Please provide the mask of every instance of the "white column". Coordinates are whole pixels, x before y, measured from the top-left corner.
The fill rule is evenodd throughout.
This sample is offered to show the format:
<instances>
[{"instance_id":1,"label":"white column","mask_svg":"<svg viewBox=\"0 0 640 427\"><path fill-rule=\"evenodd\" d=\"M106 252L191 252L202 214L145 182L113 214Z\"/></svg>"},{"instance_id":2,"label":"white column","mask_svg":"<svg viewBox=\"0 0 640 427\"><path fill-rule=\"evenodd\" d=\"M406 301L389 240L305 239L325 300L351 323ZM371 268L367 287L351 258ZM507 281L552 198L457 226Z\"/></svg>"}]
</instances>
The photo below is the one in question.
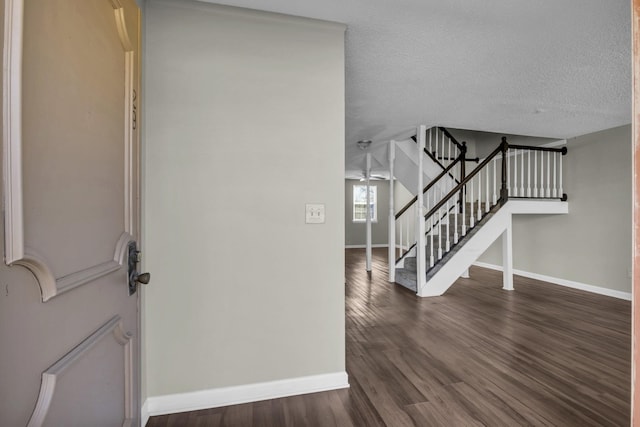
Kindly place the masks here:
<instances>
[{"instance_id":1,"label":"white column","mask_svg":"<svg viewBox=\"0 0 640 427\"><path fill-rule=\"evenodd\" d=\"M396 223L395 218L394 195L394 172L395 150L395 141L391 139L389 146L389 208L388 231L388 260L389 282L395 282L395 265L396 255L395 242L396 244L395 227Z\"/></svg>"},{"instance_id":2,"label":"white column","mask_svg":"<svg viewBox=\"0 0 640 427\"><path fill-rule=\"evenodd\" d=\"M366 154L366 271L369 272L372 270L371 262L372 264L372 256L371 225L372 227L371 218L370 184L371 168L371 155L368 151Z\"/></svg>"},{"instance_id":3,"label":"white column","mask_svg":"<svg viewBox=\"0 0 640 427\"><path fill-rule=\"evenodd\" d=\"M426 268L425 239L424 201L423 191L424 185L424 157L423 153L425 146L426 126L422 125L418 127L418 150L419 154L418 171L417 201L416 230L416 241L417 291L419 296L426 283Z\"/></svg>"},{"instance_id":4,"label":"white column","mask_svg":"<svg viewBox=\"0 0 640 427\"><path fill-rule=\"evenodd\" d=\"M512 218L510 214L508 217L508 224L506 229L502 235L503 270L503 290L513 290L513 267L512 244Z\"/></svg>"}]
</instances>

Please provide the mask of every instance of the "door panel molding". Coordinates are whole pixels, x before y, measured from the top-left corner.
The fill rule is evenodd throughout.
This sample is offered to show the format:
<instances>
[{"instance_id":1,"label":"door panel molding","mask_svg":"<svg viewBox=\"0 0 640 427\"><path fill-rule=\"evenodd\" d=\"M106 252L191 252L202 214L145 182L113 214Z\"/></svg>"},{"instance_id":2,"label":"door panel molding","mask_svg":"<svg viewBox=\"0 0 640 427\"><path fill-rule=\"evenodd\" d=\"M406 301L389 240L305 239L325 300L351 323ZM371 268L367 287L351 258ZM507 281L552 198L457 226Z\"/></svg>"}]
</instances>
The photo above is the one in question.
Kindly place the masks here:
<instances>
[{"instance_id":1,"label":"door panel molding","mask_svg":"<svg viewBox=\"0 0 640 427\"><path fill-rule=\"evenodd\" d=\"M23 208L22 199L22 146L21 142L22 110L21 88L22 84L22 45L24 0L5 0L4 44L3 65L4 70L3 83L3 180L5 240L5 261L7 265L24 258Z\"/></svg>"},{"instance_id":2,"label":"door panel molding","mask_svg":"<svg viewBox=\"0 0 640 427\"><path fill-rule=\"evenodd\" d=\"M27 427L38 427L42 426L49 411L56 389L56 384L59 377L99 342L110 335L123 347L125 366L125 418L123 422L123 426L131 425L133 412L131 397L133 393L133 371L132 334L124 332L121 316L116 315L96 331L69 352L48 369L42 373L41 385L37 402Z\"/></svg>"},{"instance_id":3,"label":"door panel molding","mask_svg":"<svg viewBox=\"0 0 640 427\"><path fill-rule=\"evenodd\" d=\"M137 125L136 108L137 95L135 81L135 50L128 33L125 10L120 0L108 0L114 9L114 21L125 55L125 72L124 163L125 182L124 197L124 231L117 242L113 259L58 278L54 277L51 269L44 258L33 248L25 247L24 232L22 165L22 43L24 8L24 0L5 0L5 24L3 65L5 70L3 81L3 199L5 214L5 262L8 266L19 265L28 269L37 279L41 292L43 302L118 270L124 265L128 241L134 240L135 214L134 185L136 185L134 174L134 152Z\"/></svg>"},{"instance_id":4,"label":"door panel molding","mask_svg":"<svg viewBox=\"0 0 640 427\"><path fill-rule=\"evenodd\" d=\"M134 140L137 129L137 113L136 108L137 94L135 88L135 49L129 34L125 12L121 0L109 0L114 10L114 16L118 33L123 49L125 56L125 116L124 121L126 125L124 131L125 151L125 231L133 234L134 220L134 202L133 198L134 194L133 187L135 183L133 179L134 165Z\"/></svg>"},{"instance_id":5,"label":"door panel molding","mask_svg":"<svg viewBox=\"0 0 640 427\"><path fill-rule=\"evenodd\" d=\"M43 302L46 302L52 298L95 280L120 269L126 262L127 251L129 242L135 240L131 234L124 232L120 237L116 245L113 259L105 262L59 278L55 278L45 259L34 250L30 248L26 248L22 259L14 262L13 265L20 265L28 269L35 277L39 285Z\"/></svg>"}]
</instances>

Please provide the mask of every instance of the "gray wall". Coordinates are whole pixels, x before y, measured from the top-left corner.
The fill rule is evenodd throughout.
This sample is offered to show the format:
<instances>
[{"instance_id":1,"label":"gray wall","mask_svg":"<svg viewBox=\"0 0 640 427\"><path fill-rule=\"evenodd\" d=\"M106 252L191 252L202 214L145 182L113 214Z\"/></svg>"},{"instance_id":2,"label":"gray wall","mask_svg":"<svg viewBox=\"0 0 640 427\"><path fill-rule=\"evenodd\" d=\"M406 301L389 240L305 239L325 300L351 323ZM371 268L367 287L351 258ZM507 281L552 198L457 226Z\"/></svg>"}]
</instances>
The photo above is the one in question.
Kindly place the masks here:
<instances>
[{"instance_id":1,"label":"gray wall","mask_svg":"<svg viewBox=\"0 0 640 427\"><path fill-rule=\"evenodd\" d=\"M565 157L563 174L565 191L569 198L569 215L520 215L514 217L513 244L514 268L535 273L625 292L631 292L631 280L628 274L631 267L632 231L632 176L631 125L625 126L583 136L568 140L568 153ZM502 266L500 242L496 242L478 260Z\"/></svg>"},{"instance_id":2,"label":"gray wall","mask_svg":"<svg viewBox=\"0 0 640 427\"><path fill-rule=\"evenodd\" d=\"M152 1L146 5L146 76L145 265L154 276L145 294L147 395L154 396L345 371L344 272L344 27L340 25L186 1L175 3ZM305 225L305 203L325 203L326 224Z\"/></svg>"},{"instance_id":3,"label":"gray wall","mask_svg":"<svg viewBox=\"0 0 640 427\"><path fill-rule=\"evenodd\" d=\"M389 181L379 180L371 181L371 185L377 187L377 222L372 224L372 244L386 245L388 241L388 223L389 201ZM345 245L366 245L366 223L353 223L353 185L359 185L365 183L358 180L345 180Z\"/></svg>"}]
</instances>

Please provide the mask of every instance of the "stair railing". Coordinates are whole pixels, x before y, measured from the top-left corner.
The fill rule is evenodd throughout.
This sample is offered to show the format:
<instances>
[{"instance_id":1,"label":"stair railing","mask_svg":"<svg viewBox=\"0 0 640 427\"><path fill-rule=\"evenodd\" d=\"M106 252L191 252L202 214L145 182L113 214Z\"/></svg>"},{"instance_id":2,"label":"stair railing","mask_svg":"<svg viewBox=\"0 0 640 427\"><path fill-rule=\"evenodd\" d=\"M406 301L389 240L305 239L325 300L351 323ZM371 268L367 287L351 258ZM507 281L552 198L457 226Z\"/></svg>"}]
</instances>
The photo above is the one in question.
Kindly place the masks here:
<instances>
[{"instance_id":1,"label":"stair railing","mask_svg":"<svg viewBox=\"0 0 640 427\"><path fill-rule=\"evenodd\" d=\"M465 153L461 152L455 160L451 162L441 171L439 175L432 180L424 187L423 192L424 204L427 210L438 202L457 183L464 177L464 157ZM418 196L416 195L403 206L394 216L397 237L396 248L400 253L395 253L393 258L397 262L415 247L415 221L416 217ZM451 203L451 207L457 204L458 199ZM446 175L454 179L445 179Z\"/></svg>"},{"instance_id":2,"label":"stair railing","mask_svg":"<svg viewBox=\"0 0 640 427\"><path fill-rule=\"evenodd\" d=\"M567 197L562 188L562 161L567 152L566 147L556 148L510 145L504 136L500 145L454 188L429 210L425 217L427 236L427 271L440 260L473 229L480 223L485 216L496 208L505 204L509 198L546 199L558 199L566 201ZM461 216L457 210L447 211L451 200L458 195L461 190L464 194ZM450 241L450 225L452 221L454 225L453 245ZM442 234L446 234L446 240L441 238Z\"/></svg>"},{"instance_id":3,"label":"stair railing","mask_svg":"<svg viewBox=\"0 0 640 427\"><path fill-rule=\"evenodd\" d=\"M563 198L562 165L563 156L567 154L567 148L534 147L517 145L509 145L509 152L507 168L510 184L508 188L510 198Z\"/></svg>"},{"instance_id":4,"label":"stair railing","mask_svg":"<svg viewBox=\"0 0 640 427\"><path fill-rule=\"evenodd\" d=\"M394 209L394 181L395 141L391 141L389 149L390 171L390 196L391 200L389 214L389 281L395 281L395 263L391 263L392 259L399 261L409 253L417 251L417 236L422 235L424 240L424 233L416 233L424 226L424 222L417 222L417 218L422 216L424 207L428 210L430 206L436 203L456 184L465 177L466 160L478 162L479 159L466 159L467 148L465 142L460 143L443 127L433 127L427 130L425 126L419 126L416 135L411 137L430 160L442 169L438 176L430 182L423 189L422 193L417 195L395 214ZM462 199L462 191L457 199ZM424 186L419 182L418 189ZM420 156L420 162L425 161ZM459 202L457 207L461 210ZM423 175L419 174L421 180Z\"/></svg>"},{"instance_id":5,"label":"stair railing","mask_svg":"<svg viewBox=\"0 0 640 427\"><path fill-rule=\"evenodd\" d=\"M426 257L425 273L429 271L457 245L490 213L495 211L509 199L554 199L567 200L562 181L563 158L567 153L567 147L558 148L510 145L504 136L499 146L466 176L464 152L446 166L438 176L423 188L423 203L427 211L422 224L416 220L421 210L417 208L418 196L414 197L396 214L390 211L390 236L394 236L395 245L390 238L389 258L391 278L395 277L395 264L402 265L403 258L409 254L414 257L421 251ZM424 227L424 252L417 248L418 233L416 229ZM418 278L418 286L425 281ZM451 181L451 175L457 179Z\"/></svg>"},{"instance_id":6,"label":"stair railing","mask_svg":"<svg viewBox=\"0 0 640 427\"><path fill-rule=\"evenodd\" d=\"M467 152L466 142L459 142L446 128L437 126L430 128L425 131L425 144L424 153L437 165L444 169L452 163L457 161L460 155ZM418 134L411 137L417 144L418 140ZM476 159L466 159L470 161L478 161L477 157Z\"/></svg>"},{"instance_id":7,"label":"stair railing","mask_svg":"<svg viewBox=\"0 0 640 427\"><path fill-rule=\"evenodd\" d=\"M468 234L497 203L502 201L502 196L507 190L506 174L501 173L506 167L508 145L504 137L502 143L443 198L431 208L424 218L427 225L427 269L431 268ZM461 192L464 194L461 212L454 208L452 215L448 213L447 208L452 198ZM450 230L453 221L454 234L452 240ZM500 192L498 192L498 178L500 178ZM448 214L443 217L443 207ZM442 239L442 233L447 237Z\"/></svg>"}]
</instances>

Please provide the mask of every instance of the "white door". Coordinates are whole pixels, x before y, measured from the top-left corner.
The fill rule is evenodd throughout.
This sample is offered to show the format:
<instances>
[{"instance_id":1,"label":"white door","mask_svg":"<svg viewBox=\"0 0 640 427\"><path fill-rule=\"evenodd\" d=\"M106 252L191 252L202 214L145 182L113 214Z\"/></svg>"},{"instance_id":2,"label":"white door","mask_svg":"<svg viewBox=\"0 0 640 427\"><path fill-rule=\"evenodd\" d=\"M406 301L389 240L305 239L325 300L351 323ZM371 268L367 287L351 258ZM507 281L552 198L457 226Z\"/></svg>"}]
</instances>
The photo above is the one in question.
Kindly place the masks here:
<instances>
[{"instance_id":1,"label":"white door","mask_svg":"<svg viewBox=\"0 0 640 427\"><path fill-rule=\"evenodd\" d=\"M130 294L128 284L129 246L139 235L138 174L139 13L135 0L4 0L3 169L2 195L4 216L4 262L0 266L0 426L118 426L139 424L139 340L138 293Z\"/></svg>"}]
</instances>

